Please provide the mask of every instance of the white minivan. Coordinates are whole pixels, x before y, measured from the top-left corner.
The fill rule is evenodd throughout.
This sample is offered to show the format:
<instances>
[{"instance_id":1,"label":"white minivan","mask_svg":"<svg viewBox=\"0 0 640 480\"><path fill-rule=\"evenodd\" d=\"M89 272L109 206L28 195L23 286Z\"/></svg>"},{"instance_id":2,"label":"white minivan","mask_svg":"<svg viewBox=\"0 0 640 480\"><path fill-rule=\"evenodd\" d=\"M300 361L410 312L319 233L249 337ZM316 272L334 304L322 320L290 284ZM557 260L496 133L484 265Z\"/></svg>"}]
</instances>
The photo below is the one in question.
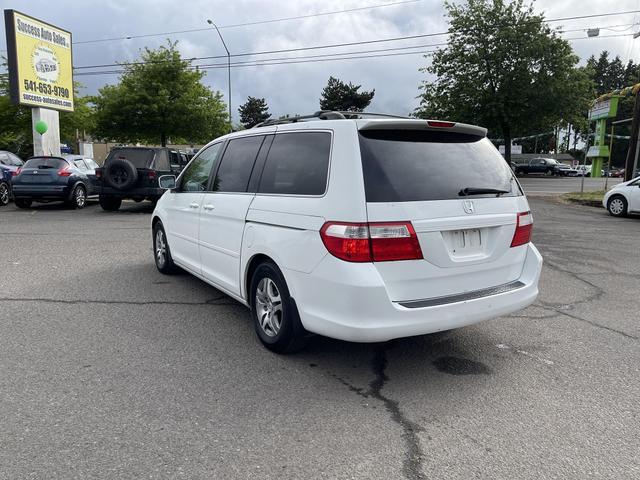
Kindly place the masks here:
<instances>
[{"instance_id":1,"label":"white minivan","mask_svg":"<svg viewBox=\"0 0 640 480\"><path fill-rule=\"evenodd\" d=\"M514 312L531 304L537 296L542 257L530 241L533 223L527 199L507 163L486 137L486 129L464 124L336 112L319 112L311 116L290 118L220 137L201 149L177 179L165 175L158 180L167 191L159 201L152 216L153 244L156 266L163 274L182 268L249 307L259 338L266 347L279 353L299 349L311 333L356 342L376 342L456 328Z\"/></svg>"}]
</instances>

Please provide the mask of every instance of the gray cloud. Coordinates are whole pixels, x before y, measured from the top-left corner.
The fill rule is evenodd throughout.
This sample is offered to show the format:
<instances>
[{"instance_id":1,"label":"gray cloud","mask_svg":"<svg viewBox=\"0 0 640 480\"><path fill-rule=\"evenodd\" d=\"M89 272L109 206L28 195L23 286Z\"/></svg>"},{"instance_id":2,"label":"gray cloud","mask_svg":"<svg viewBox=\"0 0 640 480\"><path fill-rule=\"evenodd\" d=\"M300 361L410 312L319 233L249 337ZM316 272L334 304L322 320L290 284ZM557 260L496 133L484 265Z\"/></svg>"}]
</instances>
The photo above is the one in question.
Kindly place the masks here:
<instances>
[{"instance_id":1,"label":"gray cloud","mask_svg":"<svg viewBox=\"0 0 640 480\"><path fill-rule=\"evenodd\" d=\"M392 0L346 1L334 0L314 1L239 0L217 1L195 0L152 0L85 2L66 0L50 2L32 1L8 1L4 8L14 8L72 31L76 41L207 27L206 18L212 18L220 25L294 16L387 3ZM410 113L417 104L418 83L426 77L417 70L429 62L419 54L402 56L288 65L237 68L233 70L233 114L248 95L266 98L274 115L311 112L317 109L320 93L330 74L377 91L370 110L402 114ZM418 2L355 12L243 27L222 29L231 53L249 52L368 40L446 31L447 27L443 4L439 1L423 0ZM134 60L143 46L156 47L166 42L164 36L91 44L76 44L74 51L75 65L89 65ZM535 8L549 18L638 9L637 0L625 0L610 4L588 0L551 1L544 0L535 2ZM605 49L627 61L628 57L638 61L639 48L631 37L587 39L586 32L565 33L565 37L580 37L586 39L571 41L582 60ZM179 42L179 48L185 57L224 55L224 50L214 30L166 36ZM625 15L581 20L569 20L551 25L574 29L611 25L611 30L602 30L601 35L632 32L639 29L617 26L640 21L640 15ZM341 52L433 43L440 43L444 36L329 50L273 55L278 57ZM205 83L227 95L226 69L208 70ZM77 77L85 86L85 92L94 93L100 86L117 81L117 76ZM215 64L225 60L210 60Z\"/></svg>"}]
</instances>

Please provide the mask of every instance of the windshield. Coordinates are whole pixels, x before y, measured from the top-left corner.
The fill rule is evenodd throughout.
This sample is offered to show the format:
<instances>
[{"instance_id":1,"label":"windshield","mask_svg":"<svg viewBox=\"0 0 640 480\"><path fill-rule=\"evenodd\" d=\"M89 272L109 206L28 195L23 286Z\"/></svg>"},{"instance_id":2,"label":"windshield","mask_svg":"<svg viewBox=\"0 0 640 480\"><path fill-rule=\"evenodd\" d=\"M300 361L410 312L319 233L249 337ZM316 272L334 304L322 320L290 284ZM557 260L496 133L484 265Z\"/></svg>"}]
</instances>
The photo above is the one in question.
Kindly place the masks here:
<instances>
[{"instance_id":1,"label":"windshield","mask_svg":"<svg viewBox=\"0 0 640 480\"><path fill-rule=\"evenodd\" d=\"M482 197L517 196L522 194L509 166L489 140L485 138L467 134L432 131L402 130L366 130L360 132L360 143L367 202L399 202L456 199L469 192Z\"/></svg>"},{"instance_id":2,"label":"windshield","mask_svg":"<svg viewBox=\"0 0 640 480\"><path fill-rule=\"evenodd\" d=\"M125 148L118 148L120 149L115 149L110 152L105 164L115 159L129 160L136 168L146 168L150 166L154 156L154 150L149 149L133 148L129 149Z\"/></svg>"},{"instance_id":3,"label":"windshield","mask_svg":"<svg viewBox=\"0 0 640 480\"><path fill-rule=\"evenodd\" d=\"M62 168L68 166L65 160L59 158L41 157L36 157L28 160L24 165L23 169L57 169Z\"/></svg>"}]
</instances>

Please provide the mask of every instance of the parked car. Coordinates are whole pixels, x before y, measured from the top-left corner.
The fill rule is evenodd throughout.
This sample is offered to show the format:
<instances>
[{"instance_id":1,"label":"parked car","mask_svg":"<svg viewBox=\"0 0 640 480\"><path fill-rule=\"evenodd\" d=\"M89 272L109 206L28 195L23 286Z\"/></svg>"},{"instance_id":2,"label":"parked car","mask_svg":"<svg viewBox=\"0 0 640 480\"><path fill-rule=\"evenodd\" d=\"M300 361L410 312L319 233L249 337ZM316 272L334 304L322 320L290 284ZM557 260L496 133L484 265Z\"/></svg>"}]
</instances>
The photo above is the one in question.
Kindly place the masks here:
<instances>
[{"instance_id":1,"label":"parked car","mask_svg":"<svg viewBox=\"0 0 640 480\"><path fill-rule=\"evenodd\" d=\"M106 159L102 168L95 169L98 180L99 196L100 204L104 210L115 211L119 209L123 199L130 199L140 202L146 199L156 203L164 191L158 187L158 178L163 175L172 174L177 175L187 163L186 155L175 150L164 148L138 147L117 147L112 149Z\"/></svg>"},{"instance_id":2,"label":"parked car","mask_svg":"<svg viewBox=\"0 0 640 480\"><path fill-rule=\"evenodd\" d=\"M609 172L609 176L612 177L624 177L625 169L623 168L617 168L613 167Z\"/></svg>"},{"instance_id":3,"label":"parked car","mask_svg":"<svg viewBox=\"0 0 640 480\"><path fill-rule=\"evenodd\" d=\"M0 151L0 206L4 206L8 204L12 198L11 185L11 180L13 173L19 169L23 165L23 161L16 155L10 152L4 151Z\"/></svg>"},{"instance_id":4,"label":"parked car","mask_svg":"<svg viewBox=\"0 0 640 480\"><path fill-rule=\"evenodd\" d=\"M96 194L95 179L95 162L91 159L76 155L65 155L58 157L32 157L15 173L12 179L12 189L16 206L20 208L29 208L34 201L40 202L63 201L70 207L79 209L84 208L88 197Z\"/></svg>"},{"instance_id":5,"label":"parked car","mask_svg":"<svg viewBox=\"0 0 640 480\"><path fill-rule=\"evenodd\" d=\"M591 173L592 167L591 165L577 165L575 168L576 174L574 175L579 176L591 177Z\"/></svg>"},{"instance_id":6,"label":"parked car","mask_svg":"<svg viewBox=\"0 0 640 480\"><path fill-rule=\"evenodd\" d=\"M611 215L618 217L626 216L629 213L636 213L640 214L640 176L629 181L618 184L611 188L603 197L603 206L608 210Z\"/></svg>"},{"instance_id":7,"label":"parked car","mask_svg":"<svg viewBox=\"0 0 640 480\"><path fill-rule=\"evenodd\" d=\"M151 220L155 264L161 273L171 273L179 266L249 307L257 335L266 347L279 353L299 349L310 332L349 341L375 342L461 327L519 310L536 300L542 258L530 241L533 221L528 202L509 166L488 139L484 128L450 122L378 117L349 113L350 120L338 112L319 112L313 115L278 121L218 138L204 147L179 176L161 176L158 183L168 190L158 202Z\"/></svg>"},{"instance_id":8,"label":"parked car","mask_svg":"<svg viewBox=\"0 0 640 480\"><path fill-rule=\"evenodd\" d=\"M515 171L517 175L534 174L559 175L562 173L559 162L557 160L548 158L533 158L528 163L516 164Z\"/></svg>"}]
</instances>

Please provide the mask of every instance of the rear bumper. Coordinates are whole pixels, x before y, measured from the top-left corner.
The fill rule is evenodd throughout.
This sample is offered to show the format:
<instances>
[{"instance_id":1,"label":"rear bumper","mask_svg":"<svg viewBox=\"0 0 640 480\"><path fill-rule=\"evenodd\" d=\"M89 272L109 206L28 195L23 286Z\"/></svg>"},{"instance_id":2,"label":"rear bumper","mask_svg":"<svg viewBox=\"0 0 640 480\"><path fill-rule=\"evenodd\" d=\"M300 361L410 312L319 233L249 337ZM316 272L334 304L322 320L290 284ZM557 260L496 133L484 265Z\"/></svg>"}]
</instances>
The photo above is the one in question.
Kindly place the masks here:
<instances>
[{"instance_id":1,"label":"rear bumper","mask_svg":"<svg viewBox=\"0 0 640 480\"><path fill-rule=\"evenodd\" d=\"M56 185L54 184L48 185L13 184L12 186L13 198L26 198L48 200L65 200L69 196L71 187L67 185Z\"/></svg>"},{"instance_id":2,"label":"rear bumper","mask_svg":"<svg viewBox=\"0 0 640 480\"><path fill-rule=\"evenodd\" d=\"M158 198L162 196L165 190L159 188L149 187L144 187L134 188L123 191L106 186L101 186L97 188L97 192L101 195L126 199L127 198L144 197Z\"/></svg>"},{"instance_id":3,"label":"rear bumper","mask_svg":"<svg viewBox=\"0 0 640 480\"><path fill-rule=\"evenodd\" d=\"M458 328L511 313L524 308L534 302L538 294L538 285L543 259L534 245L528 243L524 266L516 288L505 288L486 291L487 295L479 295L470 291L468 299L462 300L458 296L443 303L441 298L434 306L430 299L416 299L416 303L408 307L389 299L383 283L375 268L370 264L347 264L328 255L311 275L289 270L285 271L291 294L295 298L303 325L308 331L330 337L354 342L376 342ZM429 306L417 307L420 301Z\"/></svg>"}]
</instances>

